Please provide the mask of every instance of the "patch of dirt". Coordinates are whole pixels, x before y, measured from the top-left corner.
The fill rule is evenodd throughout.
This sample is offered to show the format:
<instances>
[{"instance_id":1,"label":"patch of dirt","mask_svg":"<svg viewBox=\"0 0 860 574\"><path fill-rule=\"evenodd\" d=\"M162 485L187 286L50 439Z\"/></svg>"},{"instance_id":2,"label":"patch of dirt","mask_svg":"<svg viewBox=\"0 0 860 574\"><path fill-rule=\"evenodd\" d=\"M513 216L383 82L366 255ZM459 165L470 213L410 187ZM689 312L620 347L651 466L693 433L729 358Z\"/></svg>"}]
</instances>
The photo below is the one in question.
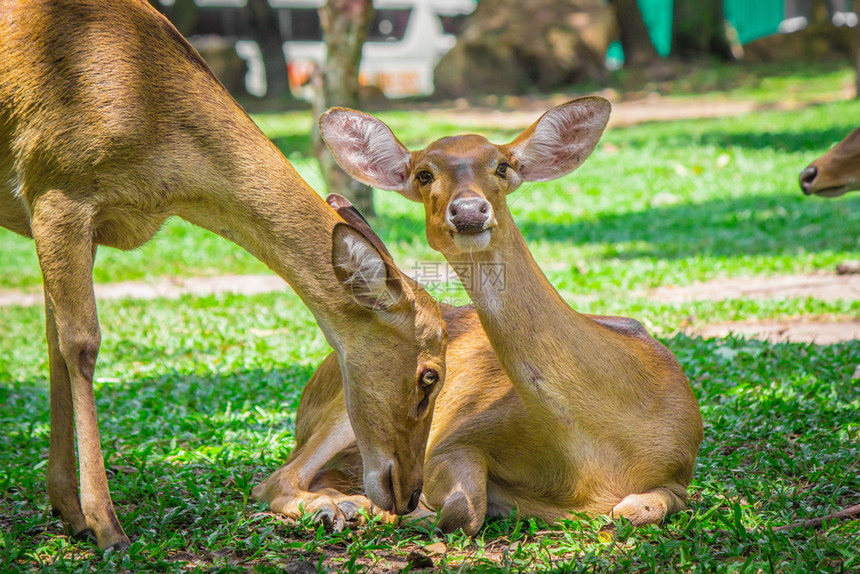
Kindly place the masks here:
<instances>
[{"instance_id":1,"label":"patch of dirt","mask_svg":"<svg viewBox=\"0 0 860 574\"><path fill-rule=\"evenodd\" d=\"M853 97L853 85L850 91L843 89L834 92L830 97L819 100L801 101L789 99L775 103L758 102L749 100L734 100L716 97L700 97L692 98L668 96L653 93L638 97L624 99L611 88L596 93L609 99L613 105L609 123L609 127L626 127L645 122L728 117L757 111L774 110L790 110ZM448 105L437 104L424 110L426 114L436 118L473 126L491 126L502 129L524 129L540 117L546 110L566 102L582 94L558 94L550 96L488 96L497 100L499 105L475 106L464 100L457 100Z\"/></svg>"},{"instance_id":2,"label":"patch of dirt","mask_svg":"<svg viewBox=\"0 0 860 574\"><path fill-rule=\"evenodd\" d=\"M647 121L662 121L733 116L762 109L760 105L754 102L721 100L680 102L675 99L654 95L642 100L614 102L609 123L610 127L630 126ZM569 98L565 95L548 101L530 102L530 105L508 109L457 108L431 110L426 113L433 117L476 126L491 126L501 129L524 129L540 117L547 109L566 102Z\"/></svg>"},{"instance_id":3,"label":"patch of dirt","mask_svg":"<svg viewBox=\"0 0 860 574\"><path fill-rule=\"evenodd\" d=\"M764 277L743 277L716 279L706 282L698 282L685 287L668 286L652 289L644 293L649 300L672 303L680 303L706 300L717 301L731 299L768 299L812 297L823 300L860 300L860 274L848 274L842 275L822 272L812 274Z\"/></svg>"},{"instance_id":4,"label":"patch of dirt","mask_svg":"<svg viewBox=\"0 0 860 574\"><path fill-rule=\"evenodd\" d=\"M202 278L172 278L154 283L136 282L125 282L95 285L95 293L97 300L130 298L147 300L158 298L174 299L186 295L208 295L224 293L233 293L245 295L252 295L276 291L288 290L289 286L279 277L272 275L242 275L240 276L225 276ZM23 306L42 305L44 300L42 293L29 293L18 291L0 291L0 306L16 305Z\"/></svg>"},{"instance_id":5,"label":"patch of dirt","mask_svg":"<svg viewBox=\"0 0 860 574\"><path fill-rule=\"evenodd\" d=\"M816 274L763 277L745 277L718 279L682 287L670 286L656 288L645 292L644 296L651 300L672 303L682 303L706 300L802 298L811 297L821 300L860 300L860 274L837 274L821 272ZM707 338L720 338L731 334L773 342L800 342L827 345L860 338L860 319L855 317L800 317L787 319L760 321L728 322L685 328L684 332L691 335L700 335Z\"/></svg>"},{"instance_id":6,"label":"patch of dirt","mask_svg":"<svg viewBox=\"0 0 860 574\"><path fill-rule=\"evenodd\" d=\"M813 343L821 345L835 344L860 338L860 319L856 318L829 320L822 318L800 317L771 321L737 322L726 322L685 329L686 334L699 335L706 338L722 338L731 334L776 343L792 342L797 343Z\"/></svg>"},{"instance_id":7,"label":"patch of dirt","mask_svg":"<svg viewBox=\"0 0 860 574\"><path fill-rule=\"evenodd\" d=\"M822 300L860 300L860 274L837 274L821 272L808 275L726 278L681 287L669 286L634 292L635 296L645 297L651 300L670 303L682 303L705 300L802 298L809 297ZM831 344L860 338L860 317L828 318L801 317L774 321L729 322L684 328L687 334L709 337L724 337L730 333L775 342L813 342L819 344ZM289 286L279 277L272 275L249 275L202 278L171 279L153 283L125 282L95 286L96 296L99 300L129 298L148 300L158 298L178 298L184 295L207 295L225 293L248 295L287 290ZM0 291L0 306L9 305L31 306L43 304L43 294L14 291Z\"/></svg>"}]
</instances>

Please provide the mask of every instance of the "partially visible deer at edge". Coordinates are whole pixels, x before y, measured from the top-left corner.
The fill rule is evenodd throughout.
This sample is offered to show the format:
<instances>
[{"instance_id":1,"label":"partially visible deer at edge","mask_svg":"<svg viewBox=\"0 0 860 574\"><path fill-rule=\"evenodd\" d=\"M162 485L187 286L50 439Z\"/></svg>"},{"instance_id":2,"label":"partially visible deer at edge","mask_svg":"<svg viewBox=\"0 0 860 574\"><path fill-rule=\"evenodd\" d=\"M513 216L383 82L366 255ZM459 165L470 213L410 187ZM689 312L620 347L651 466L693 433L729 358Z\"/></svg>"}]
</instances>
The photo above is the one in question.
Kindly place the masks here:
<instances>
[{"instance_id":1,"label":"partially visible deer at edge","mask_svg":"<svg viewBox=\"0 0 860 574\"><path fill-rule=\"evenodd\" d=\"M77 537L95 536L100 547L126 548L129 542L114 512L105 474L93 392L93 377L101 339L91 275L98 245L130 250L146 242L173 214L212 231L247 249L287 281L313 313L328 342L335 350L349 401L333 425L355 437L364 461L363 481L368 497L378 506L400 515L415 509L421 489L424 451L434 402L443 381L446 328L436 304L418 285L407 281L371 239L349 226L310 188L223 88L194 49L144 0L19 0L0 3L0 226L33 239L44 279L50 373L51 426L47 486L50 503ZM339 501L320 494L307 503L310 509L334 511ZM80 461L80 498L76 468L75 433ZM369 504L364 497L351 497L348 504Z\"/></svg>"},{"instance_id":2,"label":"partially visible deer at edge","mask_svg":"<svg viewBox=\"0 0 860 574\"><path fill-rule=\"evenodd\" d=\"M341 166L357 180L424 203L429 244L443 254L458 273L475 307L441 307L449 330L446 383L437 400L426 453L423 506L410 516L425 520L439 512L439 528L477 534L486 516L507 515L514 507L520 515L554 521L578 512L626 517L636 524L653 523L684 507L704 427L697 403L676 358L633 319L578 314L565 303L537 266L508 210L505 198L523 182L556 179L576 169L593 151L609 118L608 101L594 97L576 100L552 109L508 145L494 145L478 134L442 138L420 151L408 152L385 125L370 115L335 107L320 118L321 133ZM361 463L353 447L330 439L328 429L344 410L336 357L329 356L310 380L302 396L296 423L297 446L289 464L274 474L281 480L260 485L254 494L292 499L294 508L314 492L361 492ZM496 281L503 268L503 284Z\"/></svg>"},{"instance_id":3,"label":"partially visible deer at edge","mask_svg":"<svg viewBox=\"0 0 860 574\"><path fill-rule=\"evenodd\" d=\"M814 161L802 171L799 178L801 188L804 194L826 197L837 197L852 191L860 190L860 127L852 132L822 156Z\"/></svg>"}]
</instances>

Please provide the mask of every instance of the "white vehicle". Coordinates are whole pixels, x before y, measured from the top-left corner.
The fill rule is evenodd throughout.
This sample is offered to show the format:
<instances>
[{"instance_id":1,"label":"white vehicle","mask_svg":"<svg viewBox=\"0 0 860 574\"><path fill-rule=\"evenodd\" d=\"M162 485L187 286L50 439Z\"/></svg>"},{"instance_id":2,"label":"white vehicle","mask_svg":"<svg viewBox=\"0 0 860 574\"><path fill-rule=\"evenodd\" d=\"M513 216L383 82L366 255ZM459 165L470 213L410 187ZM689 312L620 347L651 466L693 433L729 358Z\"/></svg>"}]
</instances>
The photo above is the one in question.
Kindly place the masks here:
<instances>
[{"instance_id":1,"label":"white vehicle","mask_svg":"<svg viewBox=\"0 0 860 574\"><path fill-rule=\"evenodd\" d=\"M433 70L440 59L455 44L455 36L464 18L475 9L476 0L374 0L375 16L362 55L360 83L379 87L388 98L433 93ZM322 64L325 58L325 50L318 10L326 0L268 0L277 11L281 31L285 41L284 47L292 91L297 95L310 98L308 81L315 65ZM199 8L198 22L193 34L214 34L236 38L236 49L240 56L248 62L249 72L246 83L249 92L259 95L265 94L265 76L259 47L251 40L250 27L243 10L246 0L194 0ZM169 5L175 0L162 0L162 4Z\"/></svg>"}]
</instances>

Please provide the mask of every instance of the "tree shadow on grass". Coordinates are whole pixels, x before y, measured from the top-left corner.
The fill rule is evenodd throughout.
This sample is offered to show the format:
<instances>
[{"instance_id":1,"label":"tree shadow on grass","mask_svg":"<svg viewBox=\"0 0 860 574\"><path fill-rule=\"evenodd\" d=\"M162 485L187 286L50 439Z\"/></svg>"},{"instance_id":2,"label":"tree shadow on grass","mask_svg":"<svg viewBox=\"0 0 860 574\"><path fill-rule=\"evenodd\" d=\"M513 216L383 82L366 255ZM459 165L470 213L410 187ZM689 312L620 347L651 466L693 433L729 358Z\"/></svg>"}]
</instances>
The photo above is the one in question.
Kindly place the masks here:
<instances>
[{"instance_id":1,"label":"tree shadow on grass","mask_svg":"<svg viewBox=\"0 0 860 574\"><path fill-rule=\"evenodd\" d=\"M332 539L323 546L302 550L321 535L309 524L287 528L259 513L266 506L247 500L247 493L278 461L257 456L260 439L274 424L261 420L259 407L283 408L279 399L265 400L270 395L294 396L313 368L291 365L283 369L173 375L99 387L100 407L105 425L102 440L108 460L111 487L121 523L133 540L143 543L134 553L135 569L161 571L176 570L176 560L204 564L230 559L225 571L251 556L264 566L283 554L342 556L355 537ZM850 433L859 388L851 382L850 373L860 358L858 342L824 346L801 344L774 345L737 339L711 341L680 335L664 342L676 353L698 397L705 420L705 436L692 485L692 511L702 518L704 529L719 527L721 516L731 521L734 512L753 512L763 523L782 523L848 505L860 485L851 461L857 458ZM21 562L29 565L41 555L66 557L70 545L80 563L82 547L58 542L59 520L42 511L47 505L43 467L32 468L47 452L47 433L29 423L36 418L47 422L46 389L38 380L0 385L0 417L5 424L0 441L0 511L12 546L22 549ZM183 459L179 453L199 447L201 441L214 447L204 459ZM512 521L502 528L487 527L488 540L502 539L519 526ZM379 554L379 546L352 549L364 559ZM850 535L833 531L828 535L843 549ZM708 540L713 549L722 541ZM763 501L752 509L749 501Z\"/></svg>"},{"instance_id":2,"label":"tree shadow on grass","mask_svg":"<svg viewBox=\"0 0 860 574\"><path fill-rule=\"evenodd\" d=\"M625 137L620 141L635 149L646 149L691 148L705 146L711 146L719 148L742 148L756 150L773 150L781 152L809 152L827 149L850 133L859 124L852 118L846 118L845 122L838 126L816 130L802 129L798 131L768 131L762 130L737 132L716 130L701 132L690 129L689 122L685 122L683 130L667 130L663 133ZM704 119L695 121L712 123L718 120ZM804 167L799 165L798 173ZM810 156L810 162L815 158Z\"/></svg>"},{"instance_id":3,"label":"tree shadow on grass","mask_svg":"<svg viewBox=\"0 0 860 574\"><path fill-rule=\"evenodd\" d=\"M696 256L782 255L825 251L856 250L860 227L860 196L846 197L835 200L793 198L777 195L753 195L745 197L713 200L700 203L655 207L638 212L603 215L590 220L576 220L569 223L556 223L525 219L518 222L525 239L580 244L633 244L632 248L620 247L612 256L629 259L645 257L649 258L674 259Z\"/></svg>"},{"instance_id":4,"label":"tree shadow on grass","mask_svg":"<svg viewBox=\"0 0 860 574\"><path fill-rule=\"evenodd\" d=\"M762 131L737 133L714 132L702 135L698 140L701 144L727 148L732 147L739 147L751 149L769 149L785 152L800 152L826 149L841 140L857 127L857 122L846 122L844 126L818 130L766 132Z\"/></svg>"},{"instance_id":5,"label":"tree shadow on grass","mask_svg":"<svg viewBox=\"0 0 860 574\"><path fill-rule=\"evenodd\" d=\"M857 249L860 235L860 194L834 199L806 198L798 191L797 196L775 195L753 195L695 203L652 207L641 211L616 214L603 214L591 219L547 220L524 213L515 218L518 226L528 243L540 242L607 245L607 256L625 259L645 258L676 259L699 256L790 255L828 251L849 251ZM385 243L426 243L424 220L405 214L380 213L373 225Z\"/></svg>"},{"instance_id":6,"label":"tree shadow on grass","mask_svg":"<svg viewBox=\"0 0 860 574\"><path fill-rule=\"evenodd\" d=\"M95 392L103 445L107 451L111 445L119 450L146 442L169 442L176 440L199 441L204 435L229 431L247 433L266 433L274 426L284 427L292 424L304 386L317 366L292 365L285 368L268 370L254 369L224 373L216 372L196 374L169 373L153 378L145 377L117 383L96 384ZM37 458L46 456L49 422L49 393L46 380L32 380L0 383L0 417L6 430L0 436L0 467L9 468L8 456L16 457L23 451L30 451L34 456L30 463L34 464Z\"/></svg>"},{"instance_id":7,"label":"tree shadow on grass","mask_svg":"<svg viewBox=\"0 0 860 574\"><path fill-rule=\"evenodd\" d=\"M137 378L121 383L96 385L101 441L112 498L121 523L131 538L159 546L179 537L185 544L200 532L220 533L218 545L233 536L252 512L264 510L265 505L249 502L250 489L285 461L292 446L295 414L302 388L314 370L313 366L291 365L273 370L256 369L192 374L169 373L153 378ZM33 550L63 533L59 519L51 516L45 482L49 437L49 406L47 382L36 379L0 383L0 418L5 432L0 433L0 515L13 544Z\"/></svg>"}]
</instances>

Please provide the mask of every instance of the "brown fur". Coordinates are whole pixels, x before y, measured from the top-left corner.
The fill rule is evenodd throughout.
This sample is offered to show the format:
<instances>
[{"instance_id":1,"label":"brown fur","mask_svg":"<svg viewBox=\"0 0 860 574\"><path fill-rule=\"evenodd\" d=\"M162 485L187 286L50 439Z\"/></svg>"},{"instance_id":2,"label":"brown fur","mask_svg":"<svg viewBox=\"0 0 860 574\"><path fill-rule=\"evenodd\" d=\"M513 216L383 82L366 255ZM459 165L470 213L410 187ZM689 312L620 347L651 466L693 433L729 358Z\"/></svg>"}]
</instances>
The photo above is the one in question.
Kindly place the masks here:
<instances>
[{"instance_id":1,"label":"brown fur","mask_svg":"<svg viewBox=\"0 0 860 574\"><path fill-rule=\"evenodd\" d=\"M409 153L371 117L341 109L321 118L321 128L340 163L355 178L383 184L425 204L428 241L448 258L475 303L475 308L443 309L450 336L447 381L436 405L425 461L425 500L429 507L440 512L440 528L476 534L486 515L506 515L510 510L551 521L570 516L570 512L624 516L638 524L661 521L667 514L683 508L703 430L698 405L675 357L632 319L582 315L571 309L551 286L534 261L507 208L506 198L525 178L550 179L575 169L592 151L608 118L608 102L590 97L554 109L507 146L497 146L476 135L444 138L419 151ZM296 450L306 452L314 438L325 444L325 437L306 430L336 416L341 408L335 385L325 379L338 377L329 358L306 387L296 424L301 437L309 437ZM463 196L485 198L492 206L491 238L484 248L461 250L456 229L446 222L446 211L453 200ZM504 284L492 286L476 279L476 272L504 268ZM433 173L432 181L423 183L416 175L425 169ZM537 129L546 118L560 130ZM503 177L496 170L503 161L511 167ZM313 405L325 403L325 414L320 416ZM344 129L351 130L349 137L336 137Z\"/></svg>"},{"instance_id":2,"label":"brown fur","mask_svg":"<svg viewBox=\"0 0 860 574\"><path fill-rule=\"evenodd\" d=\"M802 180L808 169L814 168L816 172L813 179L802 183L802 187L807 194L828 197L838 197L848 192L860 189L860 128L853 131L826 153L811 163L801 176Z\"/></svg>"},{"instance_id":3,"label":"brown fur","mask_svg":"<svg viewBox=\"0 0 860 574\"><path fill-rule=\"evenodd\" d=\"M197 53L158 12L143 0L19 0L0 3L0 225L34 240L44 278L51 375L51 441L47 486L51 502L78 537L94 533L101 548L129 544L114 514L104 472L92 385L100 338L92 281L92 268L97 245L131 250L149 240L169 216L177 215L238 243L284 277L313 312L327 338L343 359L344 383L352 388L349 409L367 465L391 465L398 480L378 496L401 512L415 486L420 484L429 415L394 435L364 420L399 426L417 409L417 374L430 365L444 375L444 326L437 306L419 287L407 284L386 255L365 249L366 257L383 259L388 277L380 289L397 291L397 303L385 309L363 307L339 279L332 266L332 255L347 249L332 236L361 244L370 240L344 223L307 184L222 87ZM74 445L75 430L80 458L80 500L76 475ZM379 402L379 393L399 396L396 402ZM395 457L395 451L415 453L411 458Z\"/></svg>"}]
</instances>

